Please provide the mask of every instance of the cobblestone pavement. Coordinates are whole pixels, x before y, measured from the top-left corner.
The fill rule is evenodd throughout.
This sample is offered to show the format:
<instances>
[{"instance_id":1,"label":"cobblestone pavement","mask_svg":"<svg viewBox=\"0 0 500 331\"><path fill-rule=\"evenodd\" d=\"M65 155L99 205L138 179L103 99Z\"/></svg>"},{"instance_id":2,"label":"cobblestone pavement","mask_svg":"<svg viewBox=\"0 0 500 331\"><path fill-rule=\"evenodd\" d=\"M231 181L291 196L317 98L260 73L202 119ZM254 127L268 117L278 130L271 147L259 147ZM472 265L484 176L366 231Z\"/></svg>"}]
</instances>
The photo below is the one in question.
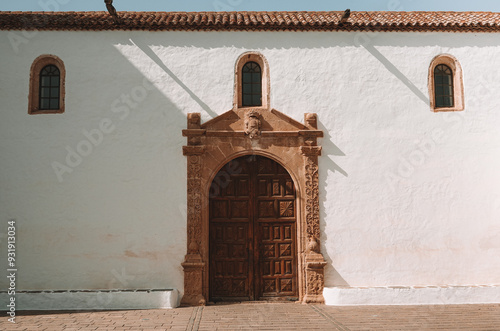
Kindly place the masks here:
<instances>
[{"instance_id":1,"label":"cobblestone pavement","mask_svg":"<svg viewBox=\"0 0 500 331\"><path fill-rule=\"evenodd\" d=\"M201 330L500 330L500 304L476 305L395 306L363 306L341 307L318 305L305 305L294 303L280 303L252 302L248 303L220 304L203 307L184 307L166 310L97 311L93 312L18 312L15 324L8 322L6 314L0 318L0 330L10 331L19 330L63 330L67 331L76 330L186 330L190 331Z\"/></svg>"}]
</instances>

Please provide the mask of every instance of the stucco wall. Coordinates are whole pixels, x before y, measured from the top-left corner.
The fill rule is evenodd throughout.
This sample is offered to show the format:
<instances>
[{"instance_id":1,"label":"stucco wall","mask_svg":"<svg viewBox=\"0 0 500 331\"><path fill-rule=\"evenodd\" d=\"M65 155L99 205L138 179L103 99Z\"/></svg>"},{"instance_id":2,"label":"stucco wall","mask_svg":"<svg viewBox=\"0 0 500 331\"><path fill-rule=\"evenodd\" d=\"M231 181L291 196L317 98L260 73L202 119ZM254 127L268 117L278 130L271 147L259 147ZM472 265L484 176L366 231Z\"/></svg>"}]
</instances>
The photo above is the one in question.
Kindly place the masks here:
<instances>
[{"instance_id":1,"label":"stucco wall","mask_svg":"<svg viewBox=\"0 0 500 331\"><path fill-rule=\"evenodd\" d=\"M5 235L8 219L17 219L18 289L183 288L182 263L186 248L186 162L181 149L186 140L181 135L188 112L201 112L204 122L232 108L234 65L238 56L249 49L261 52L269 61L271 81L271 106L302 122L304 112L317 112L324 135L320 169L322 249L327 261L326 286L346 285L351 286L500 284L500 156L500 101L496 94L500 87L500 45L497 34L417 33L377 33L166 32L40 32L23 36L22 32L0 32L0 209L1 233ZM27 115L29 72L33 59L42 54L57 54L66 65L66 112L61 115ZM427 82L428 68L434 55L449 53L458 59L464 72L465 112L456 113L432 113L429 108ZM6 266L6 236L0 242L0 265ZM54 172L53 163L69 164L72 172ZM87 154L80 159L67 155L79 149ZM108 133L98 134L104 119ZM3 277L0 287L4 288L8 281Z\"/></svg>"}]
</instances>

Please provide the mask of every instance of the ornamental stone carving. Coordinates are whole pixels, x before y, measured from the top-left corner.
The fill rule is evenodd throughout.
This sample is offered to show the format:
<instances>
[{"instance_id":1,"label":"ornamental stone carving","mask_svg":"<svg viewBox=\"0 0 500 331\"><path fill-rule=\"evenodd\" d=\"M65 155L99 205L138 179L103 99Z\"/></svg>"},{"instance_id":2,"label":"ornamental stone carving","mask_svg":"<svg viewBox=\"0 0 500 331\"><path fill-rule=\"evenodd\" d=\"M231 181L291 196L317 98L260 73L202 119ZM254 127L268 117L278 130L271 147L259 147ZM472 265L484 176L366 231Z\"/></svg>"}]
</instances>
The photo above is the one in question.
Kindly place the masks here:
<instances>
[{"instance_id":1,"label":"ornamental stone carving","mask_svg":"<svg viewBox=\"0 0 500 331\"><path fill-rule=\"evenodd\" d=\"M321 252L321 236L320 231L318 159L321 153L321 147L317 145L317 138L322 137L323 132L317 129L317 116L311 113L305 114L304 123L299 122L274 109L260 108L241 108L237 107L209 121L202 124L198 113L188 114L187 129L183 130L183 134L187 139L187 145L182 148L187 159L187 243L185 260L182 264L184 271L184 295L181 302L186 305L201 305L210 300L209 267L209 223L210 217L208 205L210 188L215 176L223 166L232 160L245 155L261 155L276 161L284 167L292 179L297 192L297 201L279 207L279 212L284 215L296 208L297 236L297 282L300 301L306 303L323 303L324 271L325 262Z\"/></svg>"},{"instance_id":2,"label":"ornamental stone carving","mask_svg":"<svg viewBox=\"0 0 500 331\"><path fill-rule=\"evenodd\" d=\"M319 222L319 193L318 174L317 157L315 162L314 158L309 155L306 155L305 175L306 177L306 211L307 233L309 240L313 239L314 241L318 240L320 235Z\"/></svg>"},{"instance_id":3,"label":"ornamental stone carving","mask_svg":"<svg viewBox=\"0 0 500 331\"><path fill-rule=\"evenodd\" d=\"M324 277L323 274L314 270L308 273L307 281L307 284L308 294L315 295L319 295L322 293L323 287L322 285L324 281Z\"/></svg>"},{"instance_id":4,"label":"ornamental stone carving","mask_svg":"<svg viewBox=\"0 0 500 331\"><path fill-rule=\"evenodd\" d=\"M188 157L188 168L187 175L188 179L187 186L188 199L187 204L189 220L188 221L188 233L189 239L188 254L195 254L199 253L200 240L201 236L201 194L201 160L199 155L192 155Z\"/></svg>"},{"instance_id":5,"label":"ornamental stone carving","mask_svg":"<svg viewBox=\"0 0 500 331\"><path fill-rule=\"evenodd\" d=\"M245 132L249 137L249 138L253 139L260 135L261 125L260 115L258 111L257 111L253 109L246 112L244 126L245 124Z\"/></svg>"}]
</instances>

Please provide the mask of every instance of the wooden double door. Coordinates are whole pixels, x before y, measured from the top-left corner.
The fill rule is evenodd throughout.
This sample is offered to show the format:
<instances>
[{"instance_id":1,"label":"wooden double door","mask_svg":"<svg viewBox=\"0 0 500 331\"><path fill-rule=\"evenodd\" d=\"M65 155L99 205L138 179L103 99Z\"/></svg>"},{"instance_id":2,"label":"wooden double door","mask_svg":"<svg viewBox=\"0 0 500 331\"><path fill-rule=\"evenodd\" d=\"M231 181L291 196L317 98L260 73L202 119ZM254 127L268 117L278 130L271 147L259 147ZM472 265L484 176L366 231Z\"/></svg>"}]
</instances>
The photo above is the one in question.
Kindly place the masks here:
<instances>
[{"instance_id":1,"label":"wooden double door","mask_svg":"<svg viewBox=\"0 0 500 331\"><path fill-rule=\"evenodd\" d=\"M288 172L280 165L271 159L256 155L241 157L233 160L224 166L215 177L210 190L210 200L209 249L210 253L209 272L209 281L210 299L214 301L275 299L298 300L297 270L296 205L294 184Z\"/></svg>"}]
</instances>

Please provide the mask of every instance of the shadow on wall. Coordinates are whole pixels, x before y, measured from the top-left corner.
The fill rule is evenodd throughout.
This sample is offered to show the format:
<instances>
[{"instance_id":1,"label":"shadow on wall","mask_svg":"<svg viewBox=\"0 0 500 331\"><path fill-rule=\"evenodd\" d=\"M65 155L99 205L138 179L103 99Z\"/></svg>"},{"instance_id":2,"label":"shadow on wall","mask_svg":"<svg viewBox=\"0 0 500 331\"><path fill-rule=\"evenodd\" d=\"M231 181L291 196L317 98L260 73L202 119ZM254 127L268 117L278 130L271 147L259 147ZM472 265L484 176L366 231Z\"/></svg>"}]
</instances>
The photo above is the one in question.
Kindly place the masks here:
<instances>
[{"instance_id":1,"label":"shadow on wall","mask_svg":"<svg viewBox=\"0 0 500 331\"><path fill-rule=\"evenodd\" d=\"M326 216L329 215L326 210L325 205L327 198L327 178L330 171L335 176L341 175L348 178L348 173L332 160L330 157L343 157L347 155L336 145L335 145L329 132L325 126L318 120L319 129L323 131L324 135L322 143L322 149L323 153L319 160L320 164L319 171L319 191L321 201L320 206L320 226L322 247L321 250L327 264L325 268L325 285L329 284L337 286L347 286L349 285L345 280L338 272L335 268L334 262L329 256L326 247L326 243L334 241L336 238L329 238L326 233ZM330 215L329 226L335 227L336 217L335 215ZM325 151L329 151L331 155L324 155Z\"/></svg>"},{"instance_id":2,"label":"shadow on wall","mask_svg":"<svg viewBox=\"0 0 500 331\"><path fill-rule=\"evenodd\" d=\"M426 90L422 91L386 57L376 47L394 46L401 47L419 47L439 45L441 47L463 47L475 45L487 46L497 43L487 36L481 36L480 40L474 40L471 45L467 45L467 40L456 36L451 36L431 38L423 38L418 35L410 34L403 37L398 35L360 32L341 32L336 34L336 38L324 38L322 32L310 32L307 37L303 34L288 34L281 32L218 32L219 38L200 38L197 34L189 35L184 34L174 35L168 39L168 45L176 47L199 47L207 49L226 47L245 49L290 49L294 48L309 49L321 49L342 46L364 49L380 62L385 68L399 80L426 105L429 105L429 99L426 95ZM218 115L204 103L170 71L158 56L139 38L129 39L153 60L169 75L213 118ZM147 39L150 45L165 45L164 40L156 37ZM243 37L234 40L233 33L237 33ZM268 38L259 38L265 33ZM278 38L274 37L280 34Z\"/></svg>"},{"instance_id":3,"label":"shadow on wall","mask_svg":"<svg viewBox=\"0 0 500 331\"><path fill-rule=\"evenodd\" d=\"M31 223L24 232L25 241L41 248L22 261L28 274L46 274L26 281L24 289L100 289L173 288L183 289L183 276L180 266L185 252L186 230L186 220L186 193L173 183L185 183L185 161L181 146L186 142L179 132L185 128L186 116L183 111L150 82L111 42L101 47L85 47L95 41L85 34L81 39L82 53L78 58L70 56L74 50L66 50L59 46L54 46L53 52L65 59L69 73L67 83L66 114L52 117L47 122L42 115L28 118L36 130L26 139L32 147L48 151L47 158L36 162L47 162L39 167L49 172L44 180L49 194L32 184L29 200L33 201L20 217ZM50 149L38 147L48 140L52 130L48 128L62 128L57 131L59 144ZM163 65L163 69L203 108L204 103ZM51 165L55 160L70 170L57 175ZM98 131L104 119L111 129L104 133ZM67 150L71 149L72 161L78 156L79 161L68 164ZM64 280L56 274L62 269L70 272ZM5 197L6 201L14 200L16 196L14 192ZM96 77L107 89L97 89ZM87 93L80 93L78 89L92 92L92 97ZM18 215L13 206L8 213ZM60 239L54 240L54 233L60 234ZM47 138L36 140L43 133Z\"/></svg>"},{"instance_id":4,"label":"shadow on wall","mask_svg":"<svg viewBox=\"0 0 500 331\"><path fill-rule=\"evenodd\" d=\"M174 74L158 56L151 48L138 38L130 39L130 41L140 49L150 58L176 82L180 86L188 93L191 98L199 104L201 108L207 112L210 116L215 117L219 115L216 113L205 103Z\"/></svg>"},{"instance_id":5,"label":"shadow on wall","mask_svg":"<svg viewBox=\"0 0 500 331\"><path fill-rule=\"evenodd\" d=\"M364 48L378 60L379 60L384 67L395 76L404 84L421 100L427 105L429 105L429 98L416 87L397 67L382 54L372 45L363 45Z\"/></svg>"}]
</instances>

